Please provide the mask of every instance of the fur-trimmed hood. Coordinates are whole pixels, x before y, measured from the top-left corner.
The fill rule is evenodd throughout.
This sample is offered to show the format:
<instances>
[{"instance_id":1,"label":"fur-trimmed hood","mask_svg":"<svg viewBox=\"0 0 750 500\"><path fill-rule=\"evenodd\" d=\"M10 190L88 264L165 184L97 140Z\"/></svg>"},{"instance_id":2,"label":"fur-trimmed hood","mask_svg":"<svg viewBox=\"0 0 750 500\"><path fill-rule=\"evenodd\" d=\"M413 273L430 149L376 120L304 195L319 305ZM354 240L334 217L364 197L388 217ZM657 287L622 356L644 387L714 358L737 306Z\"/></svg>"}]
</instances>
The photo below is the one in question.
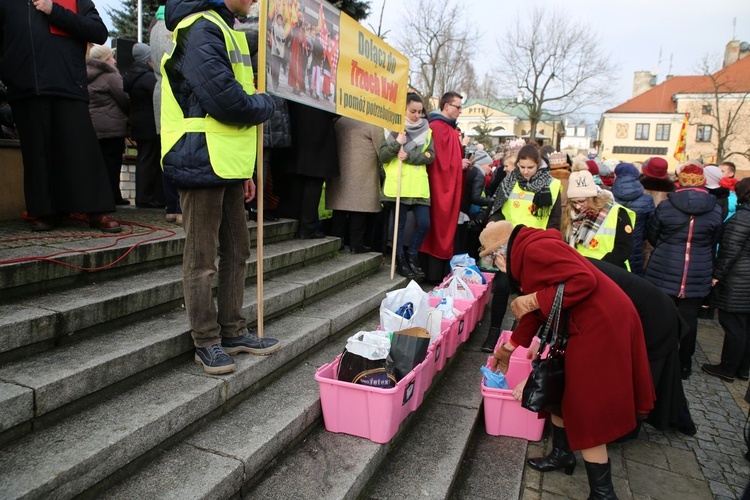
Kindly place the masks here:
<instances>
[{"instance_id":1,"label":"fur-trimmed hood","mask_svg":"<svg viewBox=\"0 0 750 500\"><path fill-rule=\"evenodd\" d=\"M651 191L666 192L670 192L674 191L676 187L674 183L671 179L660 179L648 177L641 175L639 180L645 190Z\"/></svg>"}]
</instances>

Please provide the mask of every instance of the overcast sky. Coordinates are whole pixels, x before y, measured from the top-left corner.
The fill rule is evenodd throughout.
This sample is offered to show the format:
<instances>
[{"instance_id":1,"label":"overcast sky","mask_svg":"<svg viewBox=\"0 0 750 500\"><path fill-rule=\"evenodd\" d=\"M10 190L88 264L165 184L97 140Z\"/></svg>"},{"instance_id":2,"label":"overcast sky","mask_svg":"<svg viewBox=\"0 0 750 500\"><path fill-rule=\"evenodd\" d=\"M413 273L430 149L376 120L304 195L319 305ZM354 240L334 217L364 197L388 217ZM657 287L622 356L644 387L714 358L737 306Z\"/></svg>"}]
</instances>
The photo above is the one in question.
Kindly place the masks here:
<instances>
[{"instance_id":1,"label":"overcast sky","mask_svg":"<svg viewBox=\"0 0 750 500\"><path fill-rule=\"evenodd\" d=\"M604 52L609 53L619 71L613 77L616 99L603 109L625 102L632 96L633 72L641 70L658 70L658 81L662 82L667 74L678 75L696 74L699 59L707 53L714 54L719 61L726 45L731 40L734 31L736 39L750 42L750 0L616 0L612 1L588 0L543 1L527 0L521 3L498 0L461 0L467 22L481 38L473 63L480 78L495 67L498 53L497 41L506 26L510 25L519 13L536 6L561 9L570 16L582 21L588 28L597 33ZM383 28L392 32L385 37L391 44L404 16L418 16L413 7L418 0L371 0L371 17L362 23L377 28L381 7L386 1ZM94 0L106 24L111 27L106 7L120 8L121 0ZM736 30L732 25L736 17ZM593 121L599 117L586 117Z\"/></svg>"}]
</instances>

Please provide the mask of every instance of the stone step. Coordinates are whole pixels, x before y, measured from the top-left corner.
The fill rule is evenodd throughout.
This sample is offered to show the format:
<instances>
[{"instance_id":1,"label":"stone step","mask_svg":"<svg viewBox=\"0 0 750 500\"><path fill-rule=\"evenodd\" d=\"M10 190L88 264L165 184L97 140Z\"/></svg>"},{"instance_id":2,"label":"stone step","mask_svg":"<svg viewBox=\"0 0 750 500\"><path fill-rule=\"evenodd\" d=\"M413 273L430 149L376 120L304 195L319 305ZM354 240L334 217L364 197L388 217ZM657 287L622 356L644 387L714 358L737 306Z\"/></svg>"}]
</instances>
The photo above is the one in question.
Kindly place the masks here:
<instances>
[{"instance_id":1,"label":"stone step","mask_svg":"<svg viewBox=\"0 0 750 500\"><path fill-rule=\"evenodd\" d=\"M14 259L47 256L60 252L72 252L55 258L60 264L40 259L0 265L0 299L12 299L20 294L47 292L55 288L68 287L75 283L87 283L96 282L130 273L161 267L166 264L181 263L185 234L182 228L177 227L170 229L159 229L152 233L123 238L122 234L92 239L72 234L67 239L63 233L59 238L52 237L40 239L38 244L31 246L24 244L20 246L0 249L0 262ZM296 232L297 220L281 220L263 224L265 245L293 238ZM123 258L110 268L93 273L80 270L75 267L98 268L107 265L122 257ZM248 225L252 247L256 245L257 225L251 220ZM156 241L149 241L157 238L163 238ZM124 255L132 247L132 251Z\"/></svg>"},{"instance_id":2,"label":"stone step","mask_svg":"<svg viewBox=\"0 0 750 500\"><path fill-rule=\"evenodd\" d=\"M110 322L117 320L120 325L127 321L127 317L160 308L168 309L179 305L183 297L182 284L182 264L177 264L113 279L74 287L66 290L19 299L0 306L0 354L29 345L44 343L43 347L48 347L64 338L93 327L102 330ZM336 237L317 240L290 240L268 245L264 250L264 276L271 276L336 253L341 243ZM257 255L253 249L247 268L248 278L256 275Z\"/></svg>"},{"instance_id":3,"label":"stone step","mask_svg":"<svg viewBox=\"0 0 750 500\"><path fill-rule=\"evenodd\" d=\"M24 392L8 402L7 409L16 416L26 414L26 420L38 419L44 415L193 349L189 326L184 311L178 310L161 316L141 321L110 333L91 337L10 363L0 368L0 381L33 390L33 413L29 414L28 395ZM274 278L264 283L264 315L268 318L312 302L344 285L374 272L380 266L380 257L377 253L339 256ZM257 295L255 285L246 289L243 310L252 326L257 315ZM338 311L345 320L338 320L337 328L348 318L345 311Z\"/></svg>"},{"instance_id":4,"label":"stone step","mask_svg":"<svg viewBox=\"0 0 750 500\"><path fill-rule=\"evenodd\" d=\"M5 498L70 498L84 492L138 458L160 445L169 445L203 422L205 417L230 410L249 392L255 392L294 367L293 361L304 356L319 345L325 345L336 332L337 325L350 325L352 318L360 318L374 311L388 290L405 285L403 280L390 280L385 269L295 313L287 314L267 325L266 335L281 340L282 348L273 355L264 357L237 356L237 371L227 376L212 376L205 374L190 361L179 363L176 367L159 373L134 387L92 404L79 414L62 419L56 425L23 437L0 450L0 490ZM225 460L217 460L217 468L233 465ZM284 413L284 406L273 409L274 414Z\"/></svg>"},{"instance_id":5,"label":"stone step","mask_svg":"<svg viewBox=\"0 0 750 500\"><path fill-rule=\"evenodd\" d=\"M252 498L312 498L345 499L366 498L367 485L383 473L383 469L391 460L388 453L399 453L404 443L411 443L412 450L393 464L395 468L412 469L415 475L423 473L428 481L436 481L439 474L447 474L445 469L433 470L436 462L448 455L458 471L462 453L453 454L448 450L438 450L442 446L456 450L465 448L478 415L482 396L474 388L478 379L477 354L461 350L439 375L440 379L433 382L433 387L418 410L407 417L393 440L385 444L378 444L362 438L327 432L321 423L296 447L277 459L265 473L243 489L242 495ZM413 490L400 483L389 498L421 498L425 496L424 485ZM446 436L430 432L433 425L446 432L451 429L458 437ZM418 458L414 453L435 455ZM425 440L434 440L433 446L427 446Z\"/></svg>"}]
</instances>

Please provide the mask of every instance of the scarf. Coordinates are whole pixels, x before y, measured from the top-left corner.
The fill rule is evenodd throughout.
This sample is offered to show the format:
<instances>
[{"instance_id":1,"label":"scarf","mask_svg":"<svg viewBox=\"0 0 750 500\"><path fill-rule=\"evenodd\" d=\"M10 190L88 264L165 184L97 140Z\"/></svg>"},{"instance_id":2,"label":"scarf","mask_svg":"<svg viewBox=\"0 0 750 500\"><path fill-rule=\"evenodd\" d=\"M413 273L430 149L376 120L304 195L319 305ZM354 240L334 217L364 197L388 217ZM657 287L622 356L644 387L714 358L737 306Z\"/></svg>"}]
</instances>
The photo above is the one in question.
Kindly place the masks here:
<instances>
[{"instance_id":1,"label":"scarf","mask_svg":"<svg viewBox=\"0 0 750 500\"><path fill-rule=\"evenodd\" d=\"M574 211L571 211L571 215L574 217L572 225L572 232L569 239L570 246L574 248L580 244L588 248L591 241L598 231L614 204L611 200L596 214L590 214L588 210L576 215Z\"/></svg>"},{"instance_id":2,"label":"scarf","mask_svg":"<svg viewBox=\"0 0 750 500\"><path fill-rule=\"evenodd\" d=\"M159 6L158 8L155 16L157 20L164 20L165 18L165 6Z\"/></svg>"},{"instance_id":3,"label":"scarf","mask_svg":"<svg viewBox=\"0 0 750 500\"><path fill-rule=\"evenodd\" d=\"M533 200L533 209L532 214L538 218L543 218L548 217L551 212L552 206L552 197L549 187L553 179L550 174L550 170L543 164L532 177L528 180L522 176L518 168L514 169L511 174L506 176L496 190L494 195L495 199L492 208L490 212L490 216L500 211L505 203L508 199L516 183L517 183L522 190L535 193Z\"/></svg>"},{"instance_id":4,"label":"scarf","mask_svg":"<svg viewBox=\"0 0 750 500\"><path fill-rule=\"evenodd\" d=\"M405 125L405 132L407 141L403 146L403 150L407 153L414 149L423 147L427 140L429 129L429 122L423 118L414 123L410 123L407 121ZM390 143L395 142L398 135L397 132L386 131L385 139Z\"/></svg>"}]
</instances>

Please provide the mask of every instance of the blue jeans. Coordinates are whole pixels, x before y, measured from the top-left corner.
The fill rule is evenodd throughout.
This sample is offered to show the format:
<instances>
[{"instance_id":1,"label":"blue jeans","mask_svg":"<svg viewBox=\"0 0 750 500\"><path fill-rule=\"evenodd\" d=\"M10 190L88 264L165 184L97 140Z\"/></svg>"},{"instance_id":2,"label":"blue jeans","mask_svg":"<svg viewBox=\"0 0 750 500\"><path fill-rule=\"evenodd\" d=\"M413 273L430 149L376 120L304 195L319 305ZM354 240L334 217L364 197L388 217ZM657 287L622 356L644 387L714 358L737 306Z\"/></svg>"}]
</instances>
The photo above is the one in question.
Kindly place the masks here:
<instances>
[{"instance_id":1,"label":"blue jeans","mask_svg":"<svg viewBox=\"0 0 750 500\"><path fill-rule=\"evenodd\" d=\"M243 298L247 266L246 262L250 256L250 242L244 206L244 196L242 183L238 182L221 187L180 189L183 212L183 225L186 235L183 259L183 282L185 306L195 347L204 347L221 342L221 337L235 337L243 334L246 329L246 320L242 313ZM212 281L218 270L216 305L212 293ZM215 262L218 255L218 268Z\"/></svg>"},{"instance_id":2,"label":"blue jeans","mask_svg":"<svg viewBox=\"0 0 750 500\"><path fill-rule=\"evenodd\" d=\"M398 230L398 244L396 250L396 255L403 255L403 236L407 218L408 210L412 210L416 223L416 227L412 233L412 237L408 245L406 245L408 249L408 253L415 254L419 251L422 244L430 228L430 207L425 205L409 205L401 204L399 213Z\"/></svg>"}]
</instances>

